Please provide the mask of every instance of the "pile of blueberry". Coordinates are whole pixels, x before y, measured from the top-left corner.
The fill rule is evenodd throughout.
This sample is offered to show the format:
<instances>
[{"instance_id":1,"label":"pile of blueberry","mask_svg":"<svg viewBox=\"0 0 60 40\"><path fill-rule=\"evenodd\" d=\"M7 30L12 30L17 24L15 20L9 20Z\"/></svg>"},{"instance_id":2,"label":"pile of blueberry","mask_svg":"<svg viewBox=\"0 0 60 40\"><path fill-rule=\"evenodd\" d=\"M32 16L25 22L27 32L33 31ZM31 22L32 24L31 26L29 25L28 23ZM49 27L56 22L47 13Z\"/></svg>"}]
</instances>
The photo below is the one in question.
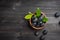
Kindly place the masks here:
<instances>
[{"instance_id":1,"label":"pile of blueberry","mask_svg":"<svg viewBox=\"0 0 60 40\"><path fill-rule=\"evenodd\" d=\"M42 22L43 15L41 15L38 19L37 17L33 15L31 19L33 20L31 20L33 25L33 26L37 27L41 27L45 25L44 24L46 23Z\"/></svg>"}]
</instances>

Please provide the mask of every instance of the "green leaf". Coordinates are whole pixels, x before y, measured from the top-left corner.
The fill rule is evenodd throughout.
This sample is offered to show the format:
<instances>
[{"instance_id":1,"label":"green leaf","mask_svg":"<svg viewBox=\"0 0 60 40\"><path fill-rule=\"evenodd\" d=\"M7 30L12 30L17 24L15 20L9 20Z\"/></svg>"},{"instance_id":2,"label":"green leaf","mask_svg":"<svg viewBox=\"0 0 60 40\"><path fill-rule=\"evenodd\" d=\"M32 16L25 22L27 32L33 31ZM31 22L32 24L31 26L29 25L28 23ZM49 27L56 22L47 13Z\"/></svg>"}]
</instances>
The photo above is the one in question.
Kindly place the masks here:
<instances>
[{"instance_id":1,"label":"green leaf","mask_svg":"<svg viewBox=\"0 0 60 40\"><path fill-rule=\"evenodd\" d=\"M48 18L47 17L43 17L43 20L41 21L46 22L48 21Z\"/></svg>"},{"instance_id":2,"label":"green leaf","mask_svg":"<svg viewBox=\"0 0 60 40\"><path fill-rule=\"evenodd\" d=\"M41 16L41 12L40 8L37 8L36 13L36 17L37 17Z\"/></svg>"},{"instance_id":3,"label":"green leaf","mask_svg":"<svg viewBox=\"0 0 60 40\"><path fill-rule=\"evenodd\" d=\"M28 20L29 18L30 20L33 14L30 12L29 11L29 15L28 13L24 18Z\"/></svg>"}]
</instances>

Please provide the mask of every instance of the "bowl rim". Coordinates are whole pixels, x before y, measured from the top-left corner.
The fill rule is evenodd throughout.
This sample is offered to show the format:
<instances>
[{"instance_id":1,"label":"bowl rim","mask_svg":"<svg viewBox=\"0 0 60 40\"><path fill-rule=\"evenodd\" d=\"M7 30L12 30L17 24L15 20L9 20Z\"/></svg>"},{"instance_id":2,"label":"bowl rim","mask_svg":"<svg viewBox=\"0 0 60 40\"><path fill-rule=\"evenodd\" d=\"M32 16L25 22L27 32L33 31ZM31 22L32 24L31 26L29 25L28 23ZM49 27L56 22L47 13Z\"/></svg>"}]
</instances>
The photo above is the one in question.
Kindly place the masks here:
<instances>
[{"instance_id":1,"label":"bowl rim","mask_svg":"<svg viewBox=\"0 0 60 40\"><path fill-rule=\"evenodd\" d=\"M39 30L46 28L44 26L40 27L36 28L38 27L32 26L31 18L29 21L30 26L34 29ZM45 17L46 17L45 13L41 12ZM35 14L36 13L32 14L35 15ZM46 23L45 24L46 26Z\"/></svg>"}]
</instances>

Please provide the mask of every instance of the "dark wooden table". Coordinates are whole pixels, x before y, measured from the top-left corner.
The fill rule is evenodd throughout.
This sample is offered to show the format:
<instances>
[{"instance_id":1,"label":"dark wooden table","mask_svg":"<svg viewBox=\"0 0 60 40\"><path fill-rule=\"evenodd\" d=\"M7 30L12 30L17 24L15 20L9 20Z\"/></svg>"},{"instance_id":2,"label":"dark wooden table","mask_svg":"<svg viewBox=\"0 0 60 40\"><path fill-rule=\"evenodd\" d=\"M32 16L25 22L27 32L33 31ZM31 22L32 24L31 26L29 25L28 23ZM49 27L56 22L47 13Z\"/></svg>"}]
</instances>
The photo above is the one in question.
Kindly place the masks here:
<instances>
[{"instance_id":1,"label":"dark wooden table","mask_svg":"<svg viewBox=\"0 0 60 40\"><path fill-rule=\"evenodd\" d=\"M35 11L37 7L41 8L41 9L47 16L49 20L47 24L45 29L48 30L48 33L46 37L46 40L60 40L60 26L58 25L59 17L57 20L54 16L54 13L58 11L60 11L60 0L1 0L0 3L0 40L18 40L17 36L18 38L20 35L20 40L39 40L39 38L34 35L34 31L36 30L31 30L28 26L25 20L24 21L24 16L28 13L26 12L31 12L29 11L34 12L35 12ZM40 31L39 30L39 32L40 32Z\"/></svg>"}]
</instances>

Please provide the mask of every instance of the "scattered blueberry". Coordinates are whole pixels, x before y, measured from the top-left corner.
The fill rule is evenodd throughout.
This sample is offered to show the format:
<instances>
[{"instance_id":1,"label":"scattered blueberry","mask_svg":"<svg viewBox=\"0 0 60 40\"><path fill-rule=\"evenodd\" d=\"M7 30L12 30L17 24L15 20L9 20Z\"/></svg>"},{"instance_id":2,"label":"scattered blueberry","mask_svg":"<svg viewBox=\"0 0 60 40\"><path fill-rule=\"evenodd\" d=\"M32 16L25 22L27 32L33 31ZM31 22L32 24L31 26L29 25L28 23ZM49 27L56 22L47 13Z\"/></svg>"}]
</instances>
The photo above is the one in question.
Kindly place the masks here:
<instances>
[{"instance_id":1,"label":"scattered blueberry","mask_svg":"<svg viewBox=\"0 0 60 40\"><path fill-rule=\"evenodd\" d=\"M34 34L36 36L40 35L38 34L40 33L36 31Z\"/></svg>"},{"instance_id":2,"label":"scattered blueberry","mask_svg":"<svg viewBox=\"0 0 60 40\"><path fill-rule=\"evenodd\" d=\"M56 12L54 16L56 17L56 18L60 16L60 12Z\"/></svg>"},{"instance_id":3,"label":"scattered blueberry","mask_svg":"<svg viewBox=\"0 0 60 40\"><path fill-rule=\"evenodd\" d=\"M44 34L42 35L45 35L49 32L46 30L45 29L42 33Z\"/></svg>"},{"instance_id":4,"label":"scattered blueberry","mask_svg":"<svg viewBox=\"0 0 60 40\"><path fill-rule=\"evenodd\" d=\"M41 35L39 39L41 40L45 40L45 36Z\"/></svg>"},{"instance_id":5,"label":"scattered blueberry","mask_svg":"<svg viewBox=\"0 0 60 40\"><path fill-rule=\"evenodd\" d=\"M60 22L59 20L59 24L60 26Z\"/></svg>"}]
</instances>

